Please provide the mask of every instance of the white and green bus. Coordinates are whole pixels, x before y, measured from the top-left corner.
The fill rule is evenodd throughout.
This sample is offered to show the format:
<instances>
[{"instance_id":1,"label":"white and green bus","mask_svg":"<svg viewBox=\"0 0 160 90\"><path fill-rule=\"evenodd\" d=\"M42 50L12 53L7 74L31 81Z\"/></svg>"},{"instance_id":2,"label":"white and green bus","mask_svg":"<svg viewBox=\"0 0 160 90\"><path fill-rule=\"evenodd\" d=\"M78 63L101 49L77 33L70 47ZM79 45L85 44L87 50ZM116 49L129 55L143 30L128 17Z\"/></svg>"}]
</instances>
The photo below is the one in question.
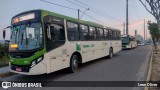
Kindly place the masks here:
<instances>
[{"instance_id":1,"label":"white and green bus","mask_svg":"<svg viewBox=\"0 0 160 90\"><path fill-rule=\"evenodd\" d=\"M123 35L121 36L122 42L122 49L131 49L137 47L138 43L137 45L137 41L134 36L128 35Z\"/></svg>"},{"instance_id":2,"label":"white and green bus","mask_svg":"<svg viewBox=\"0 0 160 90\"><path fill-rule=\"evenodd\" d=\"M121 35L120 30L107 27L91 22L80 20L66 16L44 10L33 10L31 11L27 11L19 14L13 17L11 23L11 32L9 52L10 60L10 68L12 72L29 75L45 74L46 73L48 74L52 72L66 68L68 68L71 72L75 72L78 68L78 64L87 62L106 56L110 58L114 55L113 54L121 50ZM4 38L5 36L5 29L4 31Z\"/></svg>"}]
</instances>

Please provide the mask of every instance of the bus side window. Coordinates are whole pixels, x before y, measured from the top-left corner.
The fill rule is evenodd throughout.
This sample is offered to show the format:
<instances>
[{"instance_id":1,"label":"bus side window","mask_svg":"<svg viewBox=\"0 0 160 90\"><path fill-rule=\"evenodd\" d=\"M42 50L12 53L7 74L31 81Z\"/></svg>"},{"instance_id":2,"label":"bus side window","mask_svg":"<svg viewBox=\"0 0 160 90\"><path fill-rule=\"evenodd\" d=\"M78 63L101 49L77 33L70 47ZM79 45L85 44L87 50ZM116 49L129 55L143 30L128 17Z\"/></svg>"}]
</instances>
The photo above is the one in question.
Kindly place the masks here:
<instances>
[{"instance_id":1,"label":"bus side window","mask_svg":"<svg viewBox=\"0 0 160 90\"><path fill-rule=\"evenodd\" d=\"M108 40L111 40L111 30L108 30Z\"/></svg>"},{"instance_id":2,"label":"bus side window","mask_svg":"<svg viewBox=\"0 0 160 90\"><path fill-rule=\"evenodd\" d=\"M53 23L50 27L51 36L51 40L54 41L66 40L65 39L64 28L62 26L54 24Z\"/></svg>"},{"instance_id":3,"label":"bus side window","mask_svg":"<svg viewBox=\"0 0 160 90\"><path fill-rule=\"evenodd\" d=\"M90 39L91 41L94 40L92 41L96 40L96 28L94 27L89 26L90 34Z\"/></svg>"},{"instance_id":4,"label":"bus side window","mask_svg":"<svg viewBox=\"0 0 160 90\"><path fill-rule=\"evenodd\" d=\"M97 40L104 40L103 37L104 36L103 33L103 29L101 28L97 28Z\"/></svg>"},{"instance_id":5,"label":"bus side window","mask_svg":"<svg viewBox=\"0 0 160 90\"><path fill-rule=\"evenodd\" d=\"M71 41L75 41L79 40L79 33L78 28L78 24L71 22L67 22L67 30L68 34L67 32L68 36L68 40Z\"/></svg>"},{"instance_id":6,"label":"bus side window","mask_svg":"<svg viewBox=\"0 0 160 90\"><path fill-rule=\"evenodd\" d=\"M112 41L114 37L113 36L114 32L113 34L113 31L111 31L111 39Z\"/></svg>"},{"instance_id":7,"label":"bus side window","mask_svg":"<svg viewBox=\"0 0 160 90\"><path fill-rule=\"evenodd\" d=\"M112 40L115 40L115 31L112 31Z\"/></svg>"},{"instance_id":8,"label":"bus side window","mask_svg":"<svg viewBox=\"0 0 160 90\"><path fill-rule=\"evenodd\" d=\"M117 40L119 40L119 31L117 31Z\"/></svg>"},{"instance_id":9,"label":"bus side window","mask_svg":"<svg viewBox=\"0 0 160 90\"><path fill-rule=\"evenodd\" d=\"M100 31L100 40L103 40L104 32L105 31L101 28L99 29Z\"/></svg>"},{"instance_id":10,"label":"bus side window","mask_svg":"<svg viewBox=\"0 0 160 90\"><path fill-rule=\"evenodd\" d=\"M50 24L49 26L48 24L47 31L48 29L47 33L48 39L46 42L46 47L47 51L49 51L61 46L65 43L65 36L64 27L60 25L56 24Z\"/></svg>"},{"instance_id":11,"label":"bus side window","mask_svg":"<svg viewBox=\"0 0 160 90\"><path fill-rule=\"evenodd\" d=\"M111 32L113 33L112 37L113 35L113 40L115 40L115 31Z\"/></svg>"},{"instance_id":12,"label":"bus side window","mask_svg":"<svg viewBox=\"0 0 160 90\"><path fill-rule=\"evenodd\" d=\"M100 40L100 32L99 28L96 28L96 40Z\"/></svg>"},{"instance_id":13,"label":"bus side window","mask_svg":"<svg viewBox=\"0 0 160 90\"><path fill-rule=\"evenodd\" d=\"M116 31L116 40L118 40L118 31Z\"/></svg>"},{"instance_id":14,"label":"bus side window","mask_svg":"<svg viewBox=\"0 0 160 90\"><path fill-rule=\"evenodd\" d=\"M80 38L82 41L89 40L90 35L89 37L89 35L88 26L85 25L81 25L80 23Z\"/></svg>"}]
</instances>

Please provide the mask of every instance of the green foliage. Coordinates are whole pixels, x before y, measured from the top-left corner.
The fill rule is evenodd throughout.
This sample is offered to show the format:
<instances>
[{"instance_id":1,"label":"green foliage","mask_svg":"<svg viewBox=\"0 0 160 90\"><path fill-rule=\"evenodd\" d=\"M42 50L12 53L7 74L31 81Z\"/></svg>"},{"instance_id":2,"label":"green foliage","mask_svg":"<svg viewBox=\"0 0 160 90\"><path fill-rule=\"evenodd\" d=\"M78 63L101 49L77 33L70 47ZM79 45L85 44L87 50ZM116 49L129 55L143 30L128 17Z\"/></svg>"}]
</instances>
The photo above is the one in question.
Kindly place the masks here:
<instances>
[{"instance_id":1,"label":"green foliage","mask_svg":"<svg viewBox=\"0 0 160 90\"><path fill-rule=\"evenodd\" d=\"M157 23L151 23L149 20L148 24L148 28L150 32L150 34L152 38L154 44L156 44L157 41L158 43L159 37L158 31L158 27Z\"/></svg>"},{"instance_id":2,"label":"green foliage","mask_svg":"<svg viewBox=\"0 0 160 90\"><path fill-rule=\"evenodd\" d=\"M0 44L0 67L3 66L8 65L9 59L8 55L9 49L9 43L3 43L5 44Z\"/></svg>"}]
</instances>

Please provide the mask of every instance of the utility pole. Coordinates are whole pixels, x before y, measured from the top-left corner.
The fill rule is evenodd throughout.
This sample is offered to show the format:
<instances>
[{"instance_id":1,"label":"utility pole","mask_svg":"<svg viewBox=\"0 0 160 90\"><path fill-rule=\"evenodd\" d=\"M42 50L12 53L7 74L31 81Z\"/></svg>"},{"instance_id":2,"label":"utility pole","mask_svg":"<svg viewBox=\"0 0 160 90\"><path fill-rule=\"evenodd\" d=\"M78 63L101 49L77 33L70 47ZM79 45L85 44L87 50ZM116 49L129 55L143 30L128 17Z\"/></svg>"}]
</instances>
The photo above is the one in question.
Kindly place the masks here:
<instances>
[{"instance_id":1,"label":"utility pole","mask_svg":"<svg viewBox=\"0 0 160 90\"><path fill-rule=\"evenodd\" d=\"M126 0L126 35L128 35L128 0Z\"/></svg>"},{"instance_id":2,"label":"utility pole","mask_svg":"<svg viewBox=\"0 0 160 90\"><path fill-rule=\"evenodd\" d=\"M80 19L80 15L79 14L80 14L80 10L78 9L78 19Z\"/></svg>"},{"instance_id":3,"label":"utility pole","mask_svg":"<svg viewBox=\"0 0 160 90\"><path fill-rule=\"evenodd\" d=\"M147 33L148 31L146 27L146 40L148 40Z\"/></svg>"},{"instance_id":4,"label":"utility pole","mask_svg":"<svg viewBox=\"0 0 160 90\"><path fill-rule=\"evenodd\" d=\"M145 18L144 20L144 42L145 40Z\"/></svg>"},{"instance_id":5,"label":"utility pole","mask_svg":"<svg viewBox=\"0 0 160 90\"><path fill-rule=\"evenodd\" d=\"M125 27L125 21L123 24L123 33L125 36L125 29L126 25Z\"/></svg>"},{"instance_id":6,"label":"utility pole","mask_svg":"<svg viewBox=\"0 0 160 90\"><path fill-rule=\"evenodd\" d=\"M87 10L90 10L88 7L83 13L81 17L79 18L81 19Z\"/></svg>"},{"instance_id":7,"label":"utility pole","mask_svg":"<svg viewBox=\"0 0 160 90\"><path fill-rule=\"evenodd\" d=\"M135 30L135 38L137 42L137 30Z\"/></svg>"},{"instance_id":8,"label":"utility pole","mask_svg":"<svg viewBox=\"0 0 160 90\"><path fill-rule=\"evenodd\" d=\"M135 30L135 38L137 35L137 30Z\"/></svg>"}]
</instances>

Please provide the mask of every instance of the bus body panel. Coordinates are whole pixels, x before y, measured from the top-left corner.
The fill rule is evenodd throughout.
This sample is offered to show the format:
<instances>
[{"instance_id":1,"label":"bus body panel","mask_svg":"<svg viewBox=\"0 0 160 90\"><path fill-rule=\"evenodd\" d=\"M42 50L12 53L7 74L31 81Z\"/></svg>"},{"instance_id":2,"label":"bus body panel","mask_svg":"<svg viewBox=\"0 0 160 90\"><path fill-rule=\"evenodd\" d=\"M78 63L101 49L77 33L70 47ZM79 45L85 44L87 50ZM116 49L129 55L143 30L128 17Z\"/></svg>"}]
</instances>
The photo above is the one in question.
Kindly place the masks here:
<instances>
[{"instance_id":1,"label":"bus body panel","mask_svg":"<svg viewBox=\"0 0 160 90\"><path fill-rule=\"evenodd\" d=\"M121 43L122 42L118 41L113 42L118 44L107 45L103 43L111 43L111 41L95 41L91 42L81 41L77 41L73 42L75 41L69 42L68 40L65 45L52 51L53 52L46 53L50 56L46 56L51 58L49 58L50 60L50 67L51 71L49 72L47 73L49 73L65 68L69 67L70 63L70 59L74 52L79 52L81 54L82 58L82 63L88 62L105 56L109 55L109 51L110 47L112 47L114 51L114 53L116 53L121 50ZM77 51L76 48L77 42L80 45L81 49L81 51ZM97 44L98 43L100 44ZM102 48L99 48L100 47Z\"/></svg>"}]
</instances>

